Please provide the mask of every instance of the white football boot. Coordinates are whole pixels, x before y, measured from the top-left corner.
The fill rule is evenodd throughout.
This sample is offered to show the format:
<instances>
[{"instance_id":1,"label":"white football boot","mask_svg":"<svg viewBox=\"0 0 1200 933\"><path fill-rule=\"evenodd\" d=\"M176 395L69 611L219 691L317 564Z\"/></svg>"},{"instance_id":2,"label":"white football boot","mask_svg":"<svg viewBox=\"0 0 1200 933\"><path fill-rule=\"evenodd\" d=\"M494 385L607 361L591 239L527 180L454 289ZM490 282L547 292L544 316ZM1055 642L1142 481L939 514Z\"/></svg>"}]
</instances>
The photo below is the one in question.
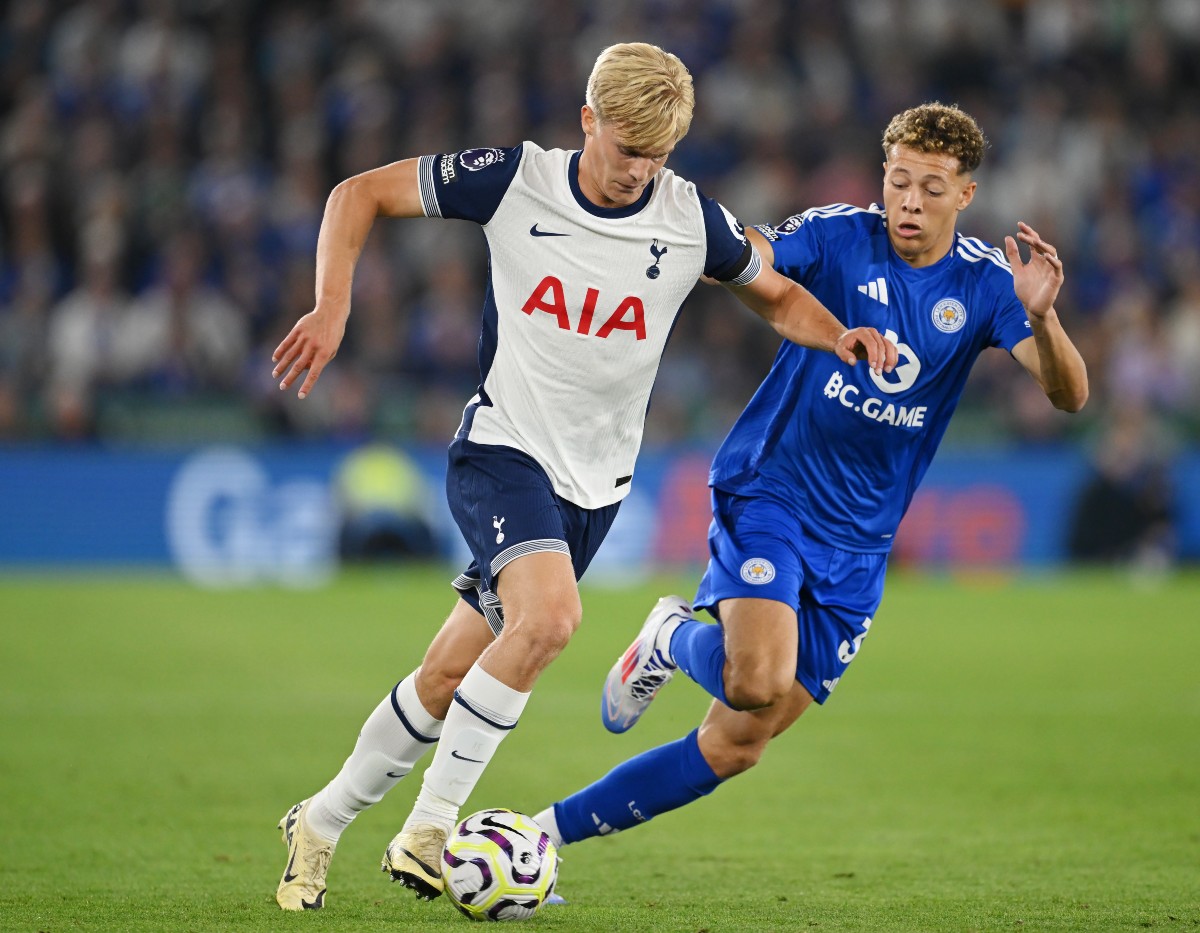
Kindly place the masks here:
<instances>
[{"instance_id":1,"label":"white football boot","mask_svg":"<svg viewBox=\"0 0 1200 933\"><path fill-rule=\"evenodd\" d=\"M318 836L308 828L305 818L307 799L290 808L278 825L289 853L288 863L277 890L276 899L282 909L296 911L322 909L326 890L326 877L336 843Z\"/></svg>"},{"instance_id":2,"label":"white football boot","mask_svg":"<svg viewBox=\"0 0 1200 933\"><path fill-rule=\"evenodd\" d=\"M657 693L672 677L678 667L668 654L670 637L681 623L691 619L692 609L687 601L677 596L667 596L659 600L648 616L638 636L610 670L605 682L601 708L602 721L608 730L615 733L623 733L635 725Z\"/></svg>"},{"instance_id":3,"label":"white football boot","mask_svg":"<svg viewBox=\"0 0 1200 933\"><path fill-rule=\"evenodd\" d=\"M380 868L391 875L392 879L415 891L418 899L431 900L443 894L444 882L442 871L443 854L448 835L446 830L438 826L429 824L415 826L412 830L399 832L387 847Z\"/></svg>"}]
</instances>

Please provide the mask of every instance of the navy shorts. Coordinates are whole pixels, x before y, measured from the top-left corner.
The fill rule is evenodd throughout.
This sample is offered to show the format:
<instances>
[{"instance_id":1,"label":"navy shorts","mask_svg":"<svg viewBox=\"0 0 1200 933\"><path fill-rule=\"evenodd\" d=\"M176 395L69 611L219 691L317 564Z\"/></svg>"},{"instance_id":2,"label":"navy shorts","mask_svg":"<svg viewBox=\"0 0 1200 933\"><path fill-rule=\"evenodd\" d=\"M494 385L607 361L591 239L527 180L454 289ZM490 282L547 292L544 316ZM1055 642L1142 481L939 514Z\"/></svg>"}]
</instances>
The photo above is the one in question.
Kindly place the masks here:
<instances>
[{"instance_id":1,"label":"navy shorts","mask_svg":"<svg viewBox=\"0 0 1200 933\"><path fill-rule=\"evenodd\" d=\"M497 636L503 628L503 610L494 584L502 568L516 558L539 551L554 551L570 555L577 580L581 578L606 535L618 511L619 503L592 510L584 509L558 496L544 470L531 456L508 446L478 444L461 438L450 444L447 477L447 496L450 510L474 558L470 566L451 583L465 601L481 612Z\"/></svg>"},{"instance_id":2,"label":"navy shorts","mask_svg":"<svg viewBox=\"0 0 1200 933\"><path fill-rule=\"evenodd\" d=\"M763 598L785 603L796 611L799 636L796 677L818 703L823 703L861 647L883 595L887 553L859 553L846 551L813 540L789 506L766 496L741 497L713 489L713 518L708 537L711 558L693 604L698 609L706 609L719 619L717 603L730 598Z\"/></svg>"}]
</instances>

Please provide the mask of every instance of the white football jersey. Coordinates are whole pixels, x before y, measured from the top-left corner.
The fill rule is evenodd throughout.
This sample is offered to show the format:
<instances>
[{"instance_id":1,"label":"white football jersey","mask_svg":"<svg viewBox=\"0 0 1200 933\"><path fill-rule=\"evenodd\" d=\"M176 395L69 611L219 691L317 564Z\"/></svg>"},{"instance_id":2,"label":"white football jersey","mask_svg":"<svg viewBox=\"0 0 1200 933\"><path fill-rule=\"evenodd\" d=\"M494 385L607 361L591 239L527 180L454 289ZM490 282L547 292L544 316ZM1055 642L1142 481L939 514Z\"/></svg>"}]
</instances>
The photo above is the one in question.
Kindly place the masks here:
<instances>
[{"instance_id":1,"label":"white football jersey","mask_svg":"<svg viewBox=\"0 0 1200 933\"><path fill-rule=\"evenodd\" d=\"M600 209L585 198L578 186L578 151L544 150L528 142L512 149L481 149L424 157L419 162L420 192L426 216L475 220L483 226L490 252L490 279L485 300L479 355L482 383L466 408L457 436L481 444L510 446L526 453L542 465L559 497L591 510L617 502L627 494L640 444L652 386L680 306L702 273L737 284L750 283L762 266L734 216L669 170L661 169L639 202L624 208Z\"/></svg>"}]
</instances>

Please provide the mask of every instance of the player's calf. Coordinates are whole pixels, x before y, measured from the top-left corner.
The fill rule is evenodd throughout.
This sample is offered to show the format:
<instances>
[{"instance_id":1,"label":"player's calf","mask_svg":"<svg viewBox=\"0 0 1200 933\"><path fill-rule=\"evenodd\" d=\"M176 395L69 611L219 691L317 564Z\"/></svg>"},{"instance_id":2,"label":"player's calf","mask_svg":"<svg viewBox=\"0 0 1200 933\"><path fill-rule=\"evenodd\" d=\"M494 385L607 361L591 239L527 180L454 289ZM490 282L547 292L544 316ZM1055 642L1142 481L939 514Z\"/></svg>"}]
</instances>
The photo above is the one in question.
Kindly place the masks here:
<instances>
[{"instance_id":1,"label":"player's calf","mask_svg":"<svg viewBox=\"0 0 1200 933\"><path fill-rule=\"evenodd\" d=\"M770 740L770 735L766 734L742 741L731 740L726 736L715 738L705 735L702 728L700 743L704 757L715 774L723 781L745 772L758 764Z\"/></svg>"},{"instance_id":2,"label":"player's calf","mask_svg":"<svg viewBox=\"0 0 1200 933\"><path fill-rule=\"evenodd\" d=\"M698 750L718 778L723 781L749 770L759 762L768 744L776 737L786 731L814 700L799 681L794 681L787 695L764 709L751 712L739 712L721 704L712 704L697 734Z\"/></svg>"}]
</instances>

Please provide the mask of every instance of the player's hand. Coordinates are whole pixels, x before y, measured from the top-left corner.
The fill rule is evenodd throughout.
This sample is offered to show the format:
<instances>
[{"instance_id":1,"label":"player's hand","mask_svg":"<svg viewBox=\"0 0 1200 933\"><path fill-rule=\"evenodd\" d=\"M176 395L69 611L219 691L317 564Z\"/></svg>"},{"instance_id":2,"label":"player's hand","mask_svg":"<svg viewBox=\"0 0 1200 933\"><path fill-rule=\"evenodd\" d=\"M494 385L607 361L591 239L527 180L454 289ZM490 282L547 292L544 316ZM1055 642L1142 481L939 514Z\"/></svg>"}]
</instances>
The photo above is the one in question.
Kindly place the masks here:
<instances>
[{"instance_id":1,"label":"player's hand","mask_svg":"<svg viewBox=\"0 0 1200 933\"><path fill-rule=\"evenodd\" d=\"M898 361L898 354L895 345L880 334L874 327L858 327L846 331L839 337L834 346L834 353L846 363L853 365L860 359L865 360L875 373L892 372Z\"/></svg>"},{"instance_id":2,"label":"player's hand","mask_svg":"<svg viewBox=\"0 0 1200 933\"><path fill-rule=\"evenodd\" d=\"M1057 254L1056 248L1044 241L1039 234L1028 225L1021 221L1016 239L1010 236L1005 237L1005 249L1013 274L1015 293L1029 315L1039 318L1044 317L1052 309L1064 279L1063 265ZM1022 261L1016 240L1028 245L1030 252L1029 262Z\"/></svg>"},{"instance_id":3,"label":"player's hand","mask_svg":"<svg viewBox=\"0 0 1200 933\"><path fill-rule=\"evenodd\" d=\"M318 308L301 317L273 353L272 360L276 364L271 375L276 378L287 371L280 384L280 391L288 389L305 370L309 372L298 392L298 398L304 399L316 383L328 362L335 357L345 332L346 315Z\"/></svg>"}]
</instances>

